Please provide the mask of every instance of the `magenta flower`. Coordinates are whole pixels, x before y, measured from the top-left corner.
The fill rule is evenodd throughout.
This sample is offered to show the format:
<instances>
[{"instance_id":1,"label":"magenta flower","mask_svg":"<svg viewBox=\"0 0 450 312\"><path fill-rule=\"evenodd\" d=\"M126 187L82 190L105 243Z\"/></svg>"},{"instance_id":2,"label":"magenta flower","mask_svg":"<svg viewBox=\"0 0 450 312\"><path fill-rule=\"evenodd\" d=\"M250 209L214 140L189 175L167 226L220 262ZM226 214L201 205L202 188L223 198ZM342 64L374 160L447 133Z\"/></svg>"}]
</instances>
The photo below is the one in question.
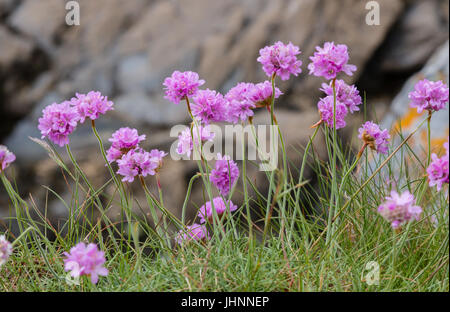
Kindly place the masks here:
<instances>
[{"instance_id":1,"label":"magenta flower","mask_svg":"<svg viewBox=\"0 0 450 312\"><path fill-rule=\"evenodd\" d=\"M179 104L180 101L186 98L195 96L197 92L199 87L205 83L205 81L199 79L199 75L197 73L189 71L184 72L174 71L171 77L166 78L163 84L165 87L165 98L171 101L176 104Z\"/></svg>"},{"instance_id":2,"label":"magenta flower","mask_svg":"<svg viewBox=\"0 0 450 312\"><path fill-rule=\"evenodd\" d=\"M186 230L180 230L175 238L175 241L180 245L182 245L191 241L191 240L204 241L208 240L210 238L206 228L205 225L201 225L194 223L196 224L194 224L190 226L186 226Z\"/></svg>"},{"instance_id":3,"label":"magenta flower","mask_svg":"<svg viewBox=\"0 0 450 312\"><path fill-rule=\"evenodd\" d=\"M359 105L362 104L362 100L358 90L355 85L351 85L346 84L343 80L336 80L335 88L336 90L336 97L338 101L345 104L350 112L350 113L354 113L355 111L359 111ZM333 93L332 81L328 84L323 83L321 90L326 93L327 96L334 96Z\"/></svg>"},{"instance_id":4,"label":"magenta flower","mask_svg":"<svg viewBox=\"0 0 450 312\"><path fill-rule=\"evenodd\" d=\"M213 199L213 203L212 205L211 201L206 202L203 206L201 206L198 213L198 217L200 218L200 223L205 223L207 219L210 223L213 223L213 206L219 218L223 216L226 211L232 212L236 210L237 210L237 206L232 203L231 200L226 201L225 202L223 198L219 196L220 197L216 197Z\"/></svg>"},{"instance_id":5,"label":"magenta flower","mask_svg":"<svg viewBox=\"0 0 450 312\"><path fill-rule=\"evenodd\" d=\"M352 77L354 71L358 68L354 65L347 64L349 59L348 50L347 46L343 44L334 45L334 42L326 42L323 48L317 46L316 49L317 50L314 54L310 59L312 62L308 65L309 73L310 75L321 76L328 80L335 79L338 73L343 72Z\"/></svg>"},{"instance_id":6,"label":"magenta flower","mask_svg":"<svg viewBox=\"0 0 450 312\"><path fill-rule=\"evenodd\" d=\"M333 128L334 122L333 114L334 108L334 100L333 96L328 96L319 100L318 107L321 118L321 121L325 122L329 126L327 127ZM346 105L336 100L336 129L342 128L346 126L345 118L348 112Z\"/></svg>"},{"instance_id":7,"label":"magenta flower","mask_svg":"<svg viewBox=\"0 0 450 312\"><path fill-rule=\"evenodd\" d=\"M449 184L449 156L448 152L440 158L434 153L431 155L432 161L427 169L427 172L429 180L429 186L431 187L436 186L438 192L441 190L444 183Z\"/></svg>"},{"instance_id":8,"label":"magenta flower","mask_svg":"<svg viewBox=\"0 0 450 312\"><path fill-rule=\"evenodd\" d=\"M6 146L2 145L0 145L0 172L4 171L11 163L15 161L16 157L13 153L8 150Z\"/></svg>"},{"instance_id":9,"label":"magenta flower","mask_svg":"<svg viewBox=\"0 0 450 312\"><path fill-rule=\"evenodd\" d=\"M103 96L100 92L91 91L86 94L82 94L76 93L76 97L72 98L70 102L77 110L79 114L81 123L84 123L85 119L89 118L92 120L97 120L100 114L104 114L108 111L113 110L113 102L108 100L107 96Z\"/></svg>"},{"instance_id":10,"label":"magenta flower","mask_svg":"<svg viewBox=\"0 0 450 312\"><path fill-rule=\"evenodd\" d=\"M107 152L107 158L110 163L120 158L129 151L138 147L139 143L145 140L146 136L144 135L139 135L137 130L126 127L125 128L121 128L113 133L111 138L109 140L113 144Z\"/></svg>"},{"instance_id":11,"label":"magenta flower","mask_svg":"<svg viewBox=\"0 0 450 312\"><path fill-rule=\"evenodd\" d=\"M388 146L390 137L388 130L381 130L379 126L371 121L366 121L359 130L359 138L363 140L365 144L367 144L371 149L383 154L387 154L388 150Z\"/></svg>"},{"instance_id":12,"label":"magenta flower","mask_svg":"<svg viewBox=\"0 0 450 312\"><path fill-rule=\"evenodd\" d=\"M255 87L255 85L251 83L247 83L241 82L231 89L229 91L225 96L228 105L227 120L228 121L234 123L238 123L240 120L245 121L250 117L254 115L253 109L255 108L255 104L249 97L252 91Z\"/></svg>"},{"instance_id":13,"label":"magenta flower","mask_svg":"<svg viewBox=\"0 0 450 312\"><path fill-rule=\"evenodd\" d=\"M418 113L423 113L421 112L425 110L434 111L438 111L444 108L446 104L449 100L449 90L447 86L441 81L434 82L425 79L416 83L414 87L414 91L410 92L408 96L411 101L409 105L413 108L417 108Z\"/></svg>"},{"instance_id":14,"label":"magenta flower","mask_svg":"<svg viewBox=\"0 0 450 312\"><path fill-rule=\"evenodd\" d=\"M265 81L261 83L259 83L254 85L254 88L251 89L249 93L249 97L251 101L255 103L256 106L268 106L271 104L272 96L272 85L270 81ZM283 94L280 90L279 88L275 87L275 98L277 98L281 95Z\"/></svg>"},{"instance_id":15,"label":"magenta flower","mask_svg":"<svg viewBox=\"0 0 450 312\"><path fill-rule=\"evenodd\" d=\"M149 153L139 148L130 151L121 157L123 158L116 160L119 167L117 173L123 176L122 181L127 182L133 182L136 176L140 176L155 175L156 171L155 170L159 167L159 163L155 161L153 156Z\"/></svg>"},{"instance_id":16,"label":"magenta flower","mask_svg":"<svg viewBox=\"0 0 450 312\"><path fill-rule=\"evenodd\" d=\"M54 143L62 147L63 146L68 144L69 140L68 136L74 131L80 118L77 109L72 106L70 102L66 101L60 104L54 103L46 107L43 111L43 117L39 119L39 123L38 128L41 132L43 138L47 137Z\"/></svg>"},{"instance_id":17,"label":"magenta flower","mask_svg":"<svg viewBox=\"0 0 450 312\"><path fill-rule=\"evenodd\" d=\"M70 249L70 253L64 252L65 259L64 260L65 267L65 271L71 271L70 275L75 278L77 278L83 275L90 276L92 284L97 284L99 276L108 276L108 270L103 266L106 261L103 251L99 251L96 244L91 243L87 245L81 241L80 243Z\"/></svg>"},{"instance_id":18,"label":"magenta flower","mask_svg":"<svg viewBox=\"0 0 450 312\"><path fill-rule=\"evenodd\" d=\"M156 164L157 164L157 166L155 170L156 172L162 167L163 163L163 158L168 155L166 152L158 150L159 149L154 149L149 152L150 160Z\"/></svg>"},{"instance_id":19,"label":"magenta flower","mask_svg":"<svg viewBox=\"0 0 450 312\"><path fill-rule=\"evenodd\" d=\"M0 267L5 264L11 255L13 250L12 244L8 241L4 235L0 235Z\"/></svg>"},{"instance_id":20,"label":"magenta flower","mask_svg":"<svg viewBox=\"0 0 450 312\"><path fill-rule=\"evenodd\" d=\"M395 229L407 222L413 219L419 220L420 215L422 211L421 207L415 205L415 199L413 195L407 191L403 192L400 196L396 191L391 191L390 196L386 197L386 201L381 205L379 206L378 211L383 218L390 222L393 228Z\"/></svg>"},{"instance_id":21,"label":"magenta flower","mask_svg":"<svg viewBox=\"0 0 450 312\"><path fill-rule=\"evenodd\" d=\"M215 165L215 169L212 170L210 174L210 181L216 186L220 193L224 196L228 195L232 187L238 178L239 176L239 170L237 164L227 155L223 156L219 153L217 155L217 159Z\"/></svg>"},{"instance_id":22,"label":"magenta flower","mask_svg":"<svg viewBox=\"0 0 450 312\"><path fill-rule=\"evenodd\" d=\"M199 124L198 127L194 126L191 134L191 129L188 127L180 134L178 138L177 153L181 155L187 155L189 158L193 149L193 141L198 147L200 144L200 142L208 141L212 142L214 138L215 134L211 131L209 126L203 126ZM192 133L194 137L194 141L192 139ZM200 136L200 141L198 140Z\"/></svg>"},{"instance_id":23,"label":"magenta flower","mask_svg":"<svg viewBox=\"0 0 450 312\"><path fill-rule=\"evenodd\" d=\"M204 123L208 124L212 122L218 122L225 121L227 116L227 102L224 98L223 95L218 92L211 90L207 89L205 90L199 90L196 95L193 99L194 103L192 106L192 111L193 115Z\"/></svg>"},{"instance_id":24,"label":"magenta flower","mask_svg":"<svg viewBox=\"0 0 450 312\"><path fill-rule=\"evenodd\" d=\"M286 45L279 41L271 46L267 46L259 50L260 55L257 59L263 66L264 71L269 78L275 75L279 76L283 80L288 80L291 74L296 76L302 71L301 68L302 62L296 58L301 52L299 47L294 45L290 42Z\"/></svg>"}]
</instances>

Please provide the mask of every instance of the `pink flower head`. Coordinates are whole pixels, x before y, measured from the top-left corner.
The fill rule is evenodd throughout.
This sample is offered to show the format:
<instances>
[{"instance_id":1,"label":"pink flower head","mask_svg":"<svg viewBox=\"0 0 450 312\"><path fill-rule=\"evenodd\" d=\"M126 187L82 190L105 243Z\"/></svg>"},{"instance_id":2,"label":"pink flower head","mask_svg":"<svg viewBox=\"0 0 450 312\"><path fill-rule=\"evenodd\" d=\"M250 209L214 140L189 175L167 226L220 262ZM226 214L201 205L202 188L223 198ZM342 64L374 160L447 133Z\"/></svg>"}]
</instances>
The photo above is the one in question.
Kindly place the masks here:
<instances>
[{"instance_id":1,"label":"pink flower head","mask_svg":"<svg viewBox=\"0 0 450 312\"><path fill-rule=\"evenodd\" d=\"M140 142L145 140L146 136L144 135L139 135L137 130L126 127L125 128L121 128L113 133L111 138L109 140L113 144L107 152L107 158L110 163L120 158L129 151L133 149L137 148Z\"/></svg>"},{"instance_id":2,"label":"pink flower head","mask_svg":"<svg viewBox=\"0 0 450 312\"><path fill-rule=\"evenodd\" d=\"M163 158L168 155L166 152L158 150L159 149L154 149L149 152L150 159L153 163L154 162L157 166L155 170L156 172L162 167L163 163Z\"/></svg>"},{"instance_id":3,"label":"pink flower head","mask_svg":"<svg viewBox=\"0 0 450 312\"><path fill-rule=\"evenodd\" d=\"M388 150L388 146L390 137L388 130L381 130L379 126L371 121L366 121L359 130L359 138L363 140L365 144L367 144L371 149L383 154L387 154Z\"/></svg>"},{"instance_id":4,"label":"pink flower head","mask_svg":"<svg viewBox=\"0 0 450 312\"><path fill-rule=\"evenodd\" d=\"M237 206L232 203L229 199L226 203L222 197L215 197L213 200L213 204L212 206L211 201L206 202L203 206L200 207L199 211L198 216L200 219L200 223L205 223L207 219L210 223L213 223L213 207L212 207L214 204L214 209L220 219L223 216L226 211L230 211L231 212L237 210Z\"/></svg>"},{"instance_id":5,"label":"pink flower head","mask_svg":"<svg viewBox=\"0 0 450 312\"><path fill-rule=\"evenodd\" d=\"M0 235L0 267L6 263L8 259L11 255L13 250L12 244L8 241L4 235Z\"/></svg>"},{"instance_id":6,"label":"pink flower head","mask_svg":"<svg viewBox=\"0 0 450 312\"><path fill-rule=\"evenodd\" d=\"M103 251L99 251L96 244L91 243L87 245L81 241L80 243L70 249L70 253L64 252L65 259L64 260L65 267L65 271L71 271L70 275L75 278L83 275L90 276L92 284L97 284L99 276L108 276L108 270L103 266L106 261Z\"/></svg>"},{"instance_id":7,"label":"pink flower head","mask_svg":"<svg viewBox=\"0 0 450 312\"><path fill-rule=\"evenodd\" d=\"M302 71L301 68L302 62L296 58L301 52L299 47L294 45L290 42L286 45L279 41L271 46L267 46L259 50L260 55L257 59L263 66L264 71L269 78L275 75L279 76L283 80L288 80L291 74L296 76Z\"/></svg>"},{"instance_id":8,"label":"pink flower head","mask_svg":"<svg viewBox=\"0 0 450 312\"><path fill-rule=\"evenodd\" d=\"M253 109L256 107L253 101L251 101L249 97L252 91L255 87L255 85L251 83L247 83L241 82L231 89L229 91L225 96L225 98L228 104L227 121L234 123L238 123L240 120L245 121L250 117L254 115Z\"/></svg>"},{"instance_id":9,"label":"pink flower head","mask_svg":"<svg viewBox=\"0 0 450 312\"><path fill-rule=\"evenodd\" d=\"M194 98L193 97L194 103L192 106L192 111L193 115L204 123L208 124L212 122L220 122L226 120L227 108L227 103L222 94L218 92L208 89L204 90L199 90Z\"/></svg>"},{"instance_id":10,"label":"pink flower head","mask_svg":"<svg viewBox=\"0 0 450 312\"><path fill-rule=\"evenodd\" d=\"M333 96L328 96L319 100L318 107L322 122L323 121L331 128L333 128L334 122L333 114L334 108L334 100ZM336 129L344 128L346 124L345 119L348 112L346 105L336 100Z\"/></svg>"},{"instance_id":11,"label":"pink flower head","mask_svg":"<svg viewBox=\"0 0 450 312\"><path fill-rule=\"evenodd\" d=\"M342 71L346 73L347 75L352 76L354 71L358 68L354 65L347 64L349 59L348 50L347 46L343 44L334 45L334 42L326 42L323 48L317 46L316 49L317 50L314 54L310 59L312 62L308 65L308 69L310 70L309 74L312 74L316 76L321 76L328 80L335 79L338 73Z\"/></svg>"},{"instance_id":12,"label":"pink flower head","mask_svg":"<svg viewBox=\"0 0 450 312\"><path fill-rule=\"evenodd\" d=\"M436 185L437 191L441 190L444 183L449 184L449 156L448 152L440 158L434 153L431 155L432 161L427 169L427 172L429 180L429 186L432 187Z\"/></svg>"},{"instance_id":13,"label":"pink flower head","mask_svg":"<svg viewBox=\"0 0 450 312\"><path fill-rule=\"evenodd\" d=\"M336 99L340 102L345 104L350 112L350 113L354 113L355 111L359 111L359 105L362 104L362 100L358 90L354 85L350 85L346 84L343 80L336 80L335 88L336 90ZM332 81L328 84L323 83L321 90L326 93L327 96L334 96L333 93Z\"/></svg>"},{"instance_id":14,"label":"pink flower head","mask_svg":"<svg viewBox=\"0 0 450 312\"><path fill-rule=\"evenodd\" d=\"M449 93L448 88L442 81L431 81L424 79L416 83L414 87L414 91L412 91L407 95L411 101L410 106L412 107L416 107L419 114L426 110L432 111L436 111L440 110L444 108L448 101L448 97Z\"/></svg>"},{"instance_id":15,"label":"pink flower head","mask_svg":"<svg viewBox=\"0 0 450 312\"><path fill-rule=\"evenodd\" d=\"M212 141L215 135L211 130L209 126L198 125L198 127L194 126L191 134L191 129L188 127L179 135L178 140L177 153L181 155L185 155L189 158L193 149L193 143L195 141L196 146L200 146L200 142L208 141ZM194 137L194 141L192 139L192 133ZM200 141L198 140L200 136Z\"/></svg>"},{"instance_id":16,"label":"pink flower head","mask_svg":"<svg viewBox=\"0 0 450 312\"><path fill-rule=\"evenodd\" d=\"M97 120L100 114L104 114L108 111L113 110L113 102L108 100L107 96L103 96L100 92L91 91L86 94L82 94L76 93L76 97L71 99L71 103L77 110L79 114L81 123L84 123L85 119L89 118L92 120Z\"/></svg>"},{"instance_id":17,"label":"pink flower head","mask_svg":"<svg viewBox=\"0 0 450 312\"><path fill-rule=\"evenodd\" d=\"M228 195L232 187L238 178L239 176L239 170L237 164L227 155L223 156L219 153L217 155L217 159L215 164L215 168L211 171L210 176L210 180L218 189L220 193L224 196Z\"/></svg>"},{"instance_id":18,"label":"pink flower head","mask_svg":"<svg viewBox=\"0 0 450 312\"><path fill-rule=\"evenodd\" d=\"M186 230L180 230L177 235L175 239L178 244L181 245L184 243L187 243L191 241L191 240L204 241L208 240L210 238L206 228L205 225L201 225L194 223L196 224L194 224L190 226L186 226Z\"/></svg>"},{"instance_id":19,"label":"pink flower head","mask_svg":"<svg viewBox=\"0 0 450 312\"><path fill-rule=\"evenodd\" d=\"M271 104L272 96L272 91L273 91L271 82L269 81L264 81L264 82L256 84L254 86L250 92L249 95L250 100L255 103L256 106L268 106ZM277 98L281 95L283 94L280 90L279 88L275 87L275 98Z\"/></svg>"},{"instance_id":20,"label":"pink flower head","mask_svg":"<svg viewBox=\"0 0 450 312\"><path fill-rule=\"evenodd\" d=\"M4 171L11 163L15 161L16 157L13 153L8 150L6 146L2 145L0 145L0 172Z\"/></svg>"},{"instance_id":21,"label":"pink flower head","mask_svg":"<svg viewBox=\"0 0 450 312\"><path fill-rule=\"evenodd\" d=\"M39 123L38 128L41 132L43 138L47 137L54 143L62 147L63 146L68 144L69 140L68 136L74 131L80 118L77 109L72 106L70 102L66 101L60 104L54 103L46 107L43 111L43 117L39 119Z\"/></svg>"},{"instance_id":22,"label":"pink flower head","mask_svg":"<svg viewBox=\"0 0 450 312\"><path fill-rule=\"evenodd\" d=\"M422 211L421 207L415 205L415 199L413 195L407 191L403 192L400 196L396 191L391 191L390 196L386 197L386 201L381 205L379 206L378 211L383 218L390 222L394 229L407 222L412 219L419 220L420 215Z\"/></svg>"},{"instance_id":23,"label":"pink flower head","mask_svg":"<svg viewBox=\"0 0 450 312\"><path fill-rule=\"evenodd\" d=\"M121 181L128 182L133 182L136 176L142 176L153 175L157 174L155 170L160 166L154 159L151 154L139 148L135 149L136 150L131 150L126 154L122 156L122 158L117 160L119 168L117 173L124 177Z\"/></svg>"},{"instance_id":24,"label":"pink flower head","mask_svg":"<svg viewBox=\"0 0 450 312\"><path fill-rule=\"evenodd\" d=\"M179 102L187 97L195 96L197 92L199 87L205 83L205 81L199 79L199 75L195 72L189 71L184 72L174 71L171 77L166 78L163 84L165 87L165 98L171 101L176 104L179 104Z\"/></svg>"}]
</instances>

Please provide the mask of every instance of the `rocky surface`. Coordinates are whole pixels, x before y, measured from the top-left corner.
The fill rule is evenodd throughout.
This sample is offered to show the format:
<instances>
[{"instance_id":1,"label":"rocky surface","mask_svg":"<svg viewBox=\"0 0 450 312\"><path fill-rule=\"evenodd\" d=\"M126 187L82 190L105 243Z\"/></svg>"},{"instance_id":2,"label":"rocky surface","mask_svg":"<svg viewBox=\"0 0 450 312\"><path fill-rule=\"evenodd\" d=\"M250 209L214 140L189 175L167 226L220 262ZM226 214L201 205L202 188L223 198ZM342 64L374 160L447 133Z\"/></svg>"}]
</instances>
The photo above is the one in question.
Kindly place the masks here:
<instances>
[{"instance_id":1,"label":"rocky surface","mask_svg":"<svg viewBox=\"0 0 450 312\"><path fill-rule=\"evenodd\" d=\"M358 65L359 71L347 80L368 92L368 105L380 118L389 107L390 102L407 78L420 68L441 44L448 39L448 0L380 0L381 25L369 27L365 21L366 14L365 1L355 0L328 1L322 0L233 0L221 1L199 0L180 1L150 0L116 0L79 0L81 8L81 26L66 26L64 0L0 0L0 113L4 122L0 126L0 141L18 155L14 171L23 193L32 192L41 210L46 193L40 185L54 186L64 192L65 188L58 170L41 147L30 141L28 137L38 137L37 121L44 106L72 97L75 92L98 90L107 95L116 103L116 110L98 123L101 134L106 140L116 128L126 125L138 128L149 137L148 147L158 147L168 150L174 139L169 137L170 125L188 122L184 105L174 105L163 99L162 82L174 69L197 71L206 81L205 87L217 89L224 92L239 81L257 82L267 79L256 60L259 49L278 40L291 41L302 49L303 72L299 77L278 84L285 94L276 104L282 129L286 133L288 146L305 144L311 132L308 126L317 119L316 102L321 95L319 89L321 79L307 75L308 56L326 40L349 45L352 64ZM89 176L96 180L96 185L101 185L107 175L101 163L94 139L88 126L78 128L73 137L72 146ZM190 176L195 172L195 163L167 161L163 184L169 189L166 204L174 211L179 211ZM0 191L0 213L6 214L8 201ZM50 213L59 218L64 215L64 208L54 204ZM201 192L194 190L193 201L201 205ZM290 150L291 159L298 162L299 156ZM355 125L362 120L358 115L349 125ZM257 113L265 118L264 111Z\"/></svg>"}]
</instances>

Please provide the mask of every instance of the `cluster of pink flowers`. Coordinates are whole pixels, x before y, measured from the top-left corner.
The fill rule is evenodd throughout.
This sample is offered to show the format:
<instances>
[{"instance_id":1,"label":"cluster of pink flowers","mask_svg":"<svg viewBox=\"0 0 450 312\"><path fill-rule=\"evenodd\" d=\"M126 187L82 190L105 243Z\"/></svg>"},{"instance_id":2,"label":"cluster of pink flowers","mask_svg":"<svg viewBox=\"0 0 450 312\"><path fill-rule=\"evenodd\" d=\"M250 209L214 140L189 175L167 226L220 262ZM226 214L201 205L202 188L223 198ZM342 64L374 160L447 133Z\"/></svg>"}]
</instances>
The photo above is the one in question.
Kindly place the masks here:
<instances>
[{"instance_id":1,"label":"cluster of pink flowers","mask_svg":"<svg viewBox=\"0 0 450 312\"><path fill-rule=\"evenodd\" d=\"M64 252L65 257L64 261L65 267L65 271L71 271L70 275L75 278L85 275L90 276L92 284L97 284L99 276L108 276L108 270L103 266L106 261L103 251L99 251L97 245L92 243L87 245L82 242L80 242L70 250L70 253Z\"/></svg>"},{"instance_id":2,"label":"cluster of pink flowers","mask_svg":"<svg viewBox=\"0 0 450 312\"><path fill-rule=\"evenodd\" d=\"M59 104L58 103L54 103L46 107L43 111L43 115L39 120L38 129L41 131L42 139L46 137L56 144L62 147L69 144L69 135L76 129L78 122L83 123L87 117L92 120L96 120L100 114L104 114L108 111L113 110L113 103L108 100L106 96L102 96L100 92L91 91L87 94L76 94L76 97L71 99L71 101L65 101Z\"/></svg>"},{"instance_id":3,"label":"cluster of pink flowers","mask_svg":"<svg viewBox=\"0 0 450 312\"><path fill-rule=\"evenodd\" d=\"M219 122L227 120L227 102L222 94L213 90L207 89L205 90L199 90L193 99L192 112L193 116L198 119L202 122L206 124L210 124L212 122Z\"/></svg>"},{"instance_id":4,"label":"cluster of pink flowers","mask_svg":"<svg viewBox=\"0 0 450 312\"><path fill-rule=\"evenodd\" d=\"M444 146L446 152L443 156L439 158L434 152L431 156L432 161L427 169L428 178L430 187L436 186L437 190L438 191L442 190L443 184L449 184L449 146L448 139Z\"/></svg>"},{"instance_id":5,"label":"cluster of pink flowers","mask_svg":"<svg viewBox=\"0 0 450 312\"><path fill-rule=\"evenodd\" d=\"M208 219L209 223L213 223L213 207L220 219L227 211L232 212L237 210L237 206L232 203L231 200L226 201L221 197L215 197L212 202L210 201L206 202L203 206L201 206L198 213L198 217L200 218L200 223L205 223Z\"/></svg>"},{"instance_id":6,"label":"cluster of pink flowers","mask_svg":"<svg viewBox=\"0 0 450 312\"><path fill-rule=\"evenodd\" d=\"M127 182L133 182L135 177L138 176L146 177L148 175L155 175L157 171L162 165L162 159L168 154L166 153L155 149L150 152L145 151L140 148L136 148L138 149L131 150L120 158L117 162L119 168L117 173L123 176L122 181Z\"/></svg>"},{"instance_id":7,"label":"cluster of pink flowers","mask_svg":"<svg viewBox=\"0 0 450 312\"><path fill-rule=\"evenodd\" d=\"M11 163L15 161L16 157L13 153L9 151L7 147L3 145L0 145L0 172L4 171Z\"/></svg>"},{"instance_id":8,"label":"cluster of pink flowers","mask_svg":"<svg viewBox=\"0 0 450 312\"><path fill-rule=\"evenodd\" d=\"M422 211L421 207L416 205L414 196L407 191L403 192L400 196L396 191L391 191L390 196L386 197L386 201L378 207L378 211L382 217L391 223L391 227L395 229L407 222L413 219L419 220L420 215Z\"/></svg>"},{"instance_id":9,"label":"cluster of pink flowers","mask_svg":"<svg viewBox=\"0 0 450 312\"><path fill-rule=\"evenodd\" d=\"M201 142L207 141L211 141L214 139L215 135L210 129L209 125L203 126L199 123L197 127L194 122L191 134L191 128L187 127L179 136L178 138L177 153L181 155L185 155L189 158L194 147L194 141L196 146L200 146ZM194 140L191 139L193 134ZM200 136L200 141L199 139Z\"/></svg>"},{"instance_id":10,"label":"cluster of pink flowers","mask_svg":"<svg viewBox=\"0 0 450 312\"><path fill-rule=\"evenodd\" d=\"M115 161L120 158L125 154L132 150L137 148L140 142L144 141L146 137L145 135L139 135L137 129L132 129L128 127L124 127L114 132L109 140L112 144L110 148L108 149L107 154L107 158L110 163Z\"/></svg>"},{"instance_id":11,"label":"cluster of pink flowers","mask_svg":"<svg viewBox=\"0 0 450 312\"><path fill-rule=\"evenodd\" d=\"M333 128L334 124L334 96L327 96L319 100L318 109L322 120L328 127ZM348 112L346 105L341 102L336 101L336 112L335 116L336 122L336 129L342 128L346 126L345 118Z\"/></svg>"},{"instance_id":12,"label":"cluster of pink flowers","mask_svg":"<svg viewBox=\"0 0 450 312\"><path fill-rule=\"evenodd\" d=\"M114 132L109 140L112 144L107 153L107 160L111 163L117 161L118 169L117 173L123 176L122 181L127 182L133 182L136 176L140 176L155 175L157 171L162 165L163 159L168 153L154 149L152 151L148 152L139 147L139 143L146 139L146 135L139 135L138 130L125 127Z\"/></svg>"},{"instance_id":13,"label":"cluster of pink flowers","mask_svg":"<svg viewBox=\"0 0 450 312\"><path fill-rule=\"evenodd\" d=\"M380 129L379 125L378 125L371 121L366 121L359 130L359 138L363 140L365 144L373 150L383 154L387 154L388 150L388 146L390 137L388 130L385 129L383 130Z\"/></svg>"},{"instance_id":14,"label":"cluster of pink flowers","mask_svg":"<svg viewBox=\"0 0 450 312\"><path fill-rule=\"evenodd\" d=\"M425 79L416 83L414 87L414 91L410 92L408 96L410 100L410 106L417 109L418 113L422 113L425 109L431 112L440 110L445 108L446 104L449 100L449 88L441 81L437 81L435 82Z\"/></svg>"},{"instance_id":15,"label":"cluster of pink flowers","mask_svg":"<svg viewBox=\"0 0 450 312\"><path fill-rule=\"evenodd\" d=\"M345 104L345 105L351 113L353 113L360 110L358 106L362 104L362 100L358 90L355 85L348 85L342 80L339 79L335 81L336 98L338 102ZM323 83L321 90L328 96L334 96L332 82L328 83L330 84Z\"/></svg>"},{"instance_id":16,"label":"cluster of pink flowers","mask_svg":"<svg viewBox=\"0 0 450 312\"><path fill-rule=\"evenodd\" d=\"M189 97L195 96L200 86L201 86L206 82L200 79L198 73L193 72L189 71L184 72L174 71L171 77L166 78L163 84L165 87L165 98L171 101L176 104L179 104L180 101Z\"/></svg>"},{"instance_id":17,"label":"cluster of pink flowers","mask_svg":"<svg viewBox=\"0 0 450 312\"><path fill-rule=\"evenodd\" d=\"M279 41L271 46L267 46L263 48L259 51L260 55L257 59L263 66L264 71L268 77L279 76L283 80L288 80L291 74L296 76L302 71L301 68L302 62L296 58L301 52L299 48L290 42L287 45Z\"/></svg>"},{"instance_id":18,"label":"cluster of pink flowers","mask_svg":"<svg viewBox=\"0 0 450 312\"><path fill-rule=\"evenodd\" d=\"M308 65L309 73L316 76L321 76L328 80L335 79L340 72L343 72L352 77L353 72L357 69L355 65L348 64L349 57L347 45L341 44L335 45L334 42L326 42L323 48L318 46L316 48L317 52L315 52L313 56L310 57L311 63Z\"/></svg>"},{"instance_id":19,"label":"cluster of pink flowers","mask_svg":"<svg viewBox=\"0 0 450 312\"><path fill-rule=\"evenodd\" d=\"M5 264L11 255L13 250L12 244L8 241L4 235L0 235L0 267Z\"/></svg>"},{"instance_id":20,"label":"cluster of pink flowers","mask_svg":"<svg viewBox=\"0 0 450 312\"><path fill-rule=\"evenodd\" d=\"M238 178L239 176L239 170L237 164L227 155L222 156L219 152L217 155L215 167L210 174L210 181L216 186L220 193L224 196L228 195L232 187Z\"/></svg>"},{"instance_id":21,"label":"cluster of pink flowers","mask_svg":"<svg viewBox=\"0 0 450 312\"><path fill-rule=\"evenodd\" d=\"M66 101L60 104L54 103L46 107L43 111L43 117L39 119L39 123L38 128L41 132L43 138L47 137L54 143L62 147L63 146L69 144L69 136L75 129L80 119L80 117L77 109L72 106L70 102Z\"/></svg>"},{"instance_id":22,"label":"cluster of pink flowers","mask_svg":"<svg viewBox=\"0 0 450 312\"><path fill-rule=\"evenodd\" d=\"M188 226L187 225L185 230L180 230L175 238L175 241L180 245L182 245L191 241L192 240L201 241L205 241L209 239L210 238L207 230L205 225L202 225L194 223L194 224Z\"/></svg>"},{"instance_id":23,"label":"cluster of pink flowers","mask_svg":"<svg viewBox=\"0 0 450 312\"><path fill-rule=\"evenodd\" d=\"M254 115L253 109L256 107L255 102L251 100L249 96L251 91L255 86L254 84L241 82L234 87L229 90L229 92L224 96L228 103L227 119L229 122L236 123L240 121L246 121L250 117Z\"/></svg>"},{"instance_id":24,"label":"cluster of pink flowers","mask_svg":"<svg viewBox=\"0 0 450 312\"><path fill-rule=\"evenodd\" d=\"M82 94L76 93L76 97L72 98L70 102L71 102L72 106L76 108L78 112L80 120L80 123L84 123L85 119L88 118L92 120L97 120L100 114L104 114L108 111L113 110L113 101L108 101L107 97L102 95L100 92L91 91L86 94Z\"/></svg>"}]
</instances>

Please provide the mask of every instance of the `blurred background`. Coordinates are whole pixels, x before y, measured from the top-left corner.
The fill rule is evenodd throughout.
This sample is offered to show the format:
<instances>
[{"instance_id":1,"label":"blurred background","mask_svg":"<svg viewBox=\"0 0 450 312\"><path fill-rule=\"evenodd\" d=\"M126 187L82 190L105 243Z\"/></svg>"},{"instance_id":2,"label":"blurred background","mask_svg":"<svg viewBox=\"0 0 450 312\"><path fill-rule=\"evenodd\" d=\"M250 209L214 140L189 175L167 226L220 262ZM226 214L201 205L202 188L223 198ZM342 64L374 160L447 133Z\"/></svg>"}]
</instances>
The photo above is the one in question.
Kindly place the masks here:
<instances>
[{"instance_id":1,"label":"blurred background","mask_svg":"<svg viewBox=\"0 0 450 312\"><path fill-rule=\"evenodd\" d=\"M80 0L80 26L68 26L66 20L65 0L0 0L0 142L16 154L17 160L8 174L15 179L23 196L32 195L38 209L42 210L48 205L48 217L56 223L67 216L67 208L42 186L49 186L69 202L72 195L60 171L42 147L31 141L28 137L41 137L36 125L44 106L71 98L77 92L100 91L115 102L115 111L100 119L98 125L105 143L113 131L122 126L135 127L148 136L145 147L168 150L176 139L169 136L171 125L189 123L185 105L174 105L163 98L162 81L175 70L196 70L206 82L205 87L225 92L240 81L259 82L267 79L256 59L260 48L278 41L291 42L300 47L303 73L285 82L278 81L278 87L285 93L276 103L277 117L289 147L304 146L312 132L308 127L319 119L316 105L321 93L319 89L322 79L308 75L307 64L317 45L330 41L349 45L350 63L358 66L355 76L346 78L347 83L356 83L361 93L367 92L368 118L380 120L389 128L396 119L415 118L407 108L407 95L416 80L423 78L448 80L449 0L378 0L380 11L380 25L366 25L367 1L361 0L172 0ZM108 175L89 126L83 125L71 135L71 147L84 170L98 188L107 180ZM168 157L161 174L168 208L179 214L190 178L196 171L196 162L174 161ZM435 140L444 140L448 134L448 110L436 123ZM348 126L340 134L347 140L364 119L361 112L348 119ZM0 188L0 221L9 215L9 201L4 190ZM196 205L203 204L201 188L196 185L190 206L191 217ZM289 157L295 163L300 163L301 156L290 148ZM267 111L257 111L255 121L263 123ZM119 212L112 207L111 214L115 217ZM240 201L240 194L236 194L236 202ZM142 195L136 194L137 202Z\"/></svg>"}]
</instances>

